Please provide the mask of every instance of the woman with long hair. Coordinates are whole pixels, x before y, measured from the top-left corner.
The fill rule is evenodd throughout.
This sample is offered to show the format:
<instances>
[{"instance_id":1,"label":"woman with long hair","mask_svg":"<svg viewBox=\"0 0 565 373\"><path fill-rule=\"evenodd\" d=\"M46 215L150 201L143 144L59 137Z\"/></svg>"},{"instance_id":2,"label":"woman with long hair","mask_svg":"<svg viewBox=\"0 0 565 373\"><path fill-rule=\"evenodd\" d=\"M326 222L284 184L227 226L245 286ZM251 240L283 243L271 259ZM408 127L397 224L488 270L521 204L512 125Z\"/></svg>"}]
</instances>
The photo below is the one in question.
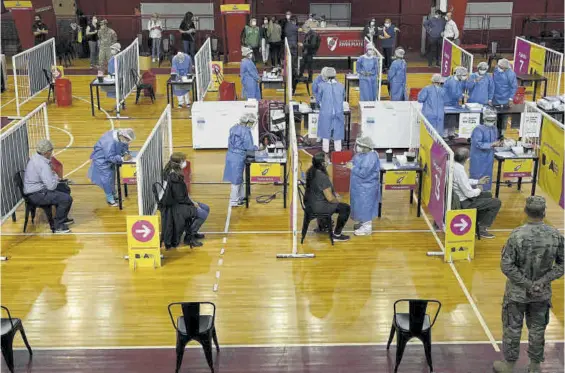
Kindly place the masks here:
<instances>
[{"instance_id":1,"label":"woman with long hair","mask_svg":"<svg viewBox=\"0 0 565 373\"><path fill-rule=\"evenodd\" d=\"M187 12L184 17L179 28L183 45L183 49L184 53L190 55L192 59L194 59L195 51L195 47L196 27L193 21L194 16L192 12Z\"/></svg>"},{"instance_id":2,"label":"woman with long hair","mask_svg":"<svg viewBox=\"0 0 565 373\"><path fill-rule=\"evenodd\" d=\"M163 176L166 182L166 190L161 200L163 236L163 240L166 248L177 247L183 232L185 232L184 244L193 247L199 247L203 245L199 240L204 238L203 234L197 232L206 220L209 214L210 208L205 204L196 202L189 196L185 182L183 170L187 167L186 155L180 152L176 152L171 155L170 160L165 167Z\"/></svg>"},{"instance_id":3,"label":"woman with long hair","mask_svg":"<svg viewBox=\"0 0 565 373\"><path fill-rule=\"evenodd\" d=\"M350 213L350 207L347 203L340 202L327 173L325 156L323 152L318 152L312 159L312 165L307 172L306 177L305 203L306 209L310 209L314 214L338 214L337 222L333 234L334 241L349 241L349 236L342 234L342 230L348 220ZM321 227L319 223L319 230L327 229L327 227Z\"/></svg>"}]
</instances>

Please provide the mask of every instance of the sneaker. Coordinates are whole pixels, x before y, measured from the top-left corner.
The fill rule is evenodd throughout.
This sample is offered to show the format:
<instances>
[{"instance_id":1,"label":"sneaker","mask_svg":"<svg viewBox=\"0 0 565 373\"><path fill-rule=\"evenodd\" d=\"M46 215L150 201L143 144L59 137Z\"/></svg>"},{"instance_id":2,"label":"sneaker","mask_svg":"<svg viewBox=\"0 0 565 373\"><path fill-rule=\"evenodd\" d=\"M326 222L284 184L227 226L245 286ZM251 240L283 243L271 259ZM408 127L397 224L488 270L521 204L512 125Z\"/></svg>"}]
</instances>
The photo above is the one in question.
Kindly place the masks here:
<instances>
[{"instance_id":1,"label":"sneaker","mask_svg":"<svg viewBox=\"0 0 565 373\"><path fill-rule=\"evenodd\" d=\"M184 240L184 244L191 247L191 248L198 247L202 247L203 245L203 243L199 241L196 240L195 237L189 237L189 238Z\"/></svg>"},{"instance_id":2,"label":"sneaker","mask_svg":"<svg viewBox=\"0 0 565 373\"><path fill-rule=\"evenodd\" d=\"M152 62L155 63L156 61L155 57L154 59L153 57Z\"/></svg>"},{"instance_id":3,"label":"sneaker","mask_svg":"<svg viewBox=\"0 0 565 373\"><path fill-rule=\"evenodd\" d=\"M57 234L62 234L69 233L72 231L66 226L62 226L58 228L57 228L54 233Z\"/></svg>"},{"instance_id":4,"label":"sneaker","mask_svg":"<svg viewBox=\"0 0 565 373\"><path fill-rule=\"evenodd\" d=\"M111 207L117 207L120 205L115 201L107 201L107 204Z\"/></svg>"},{"instance_id":5,"label":"sneaker","mask_svg":"<svg viewBox=\"0 0 565 373\"><path fill-rule=\"evenodd\" d=\"M239 201L235 203L230 203L230 206L233 207L240 207L244 205L245 205L245 201Z\"/></svg>"},{"instance_id":6,"label":"sneaker","mask_svg":"<svg viewBox=\"0 0 565 373\"><path fill-rule=\"evenodd\" d=\"M487 229L483 229L479 231L479 234L480 238L491 239L495 238L495 235L494 235L486 230Z\"/></svg>"},{"instance_id":7,"label":"sneaker","mask_svg":"<svg viewBox=\"0 0 565 373\"><path fill-rule=\"evenodd\" d=\"M354 235L357 236L367 236L372 234L373 233L369 230L360 229L356 229L354 232Z\"/></svg>"},{"instance_id":8,"label":"sneaker","mask_svg":"<svg viewBox=\"0 0 565 373\"><path fill-rule=\"evenodd\" d=\"M205 237L205 235L200 233L196 233L195 235L194 233L194 238L197 239L204 239Z\"/></svg>"},{"instance_id":9,"label":"sneaker","mask_svg":"<svg viewBox=\"0 0 565 373\"><path fill-rule=\"evenodd\" d=\"M183 107L183 105L179 104L178 107L180 109L184 108Z\"/></svg>"},{"instance_id":10,"label":"sneaker","mask_svg":"<svg viewBox=\"0 0 565 373\"><path fill-rule=\"evenodd\" d=\"M336 241L344 242L349 240L350 238L351 237L343 234L337 235L334 232L333 236L333 240Z\"/></svg>"},{"instance_id":11,"label":"sneaker","mask_svg":"<svg viewBox=\"0 0 565 373\"><path fill-rule=\"evenodd\" d=\"M64 222L65 225L70 225L75 223L74 219L71 218L67 218Z\"/></svg>"}]
</instances>

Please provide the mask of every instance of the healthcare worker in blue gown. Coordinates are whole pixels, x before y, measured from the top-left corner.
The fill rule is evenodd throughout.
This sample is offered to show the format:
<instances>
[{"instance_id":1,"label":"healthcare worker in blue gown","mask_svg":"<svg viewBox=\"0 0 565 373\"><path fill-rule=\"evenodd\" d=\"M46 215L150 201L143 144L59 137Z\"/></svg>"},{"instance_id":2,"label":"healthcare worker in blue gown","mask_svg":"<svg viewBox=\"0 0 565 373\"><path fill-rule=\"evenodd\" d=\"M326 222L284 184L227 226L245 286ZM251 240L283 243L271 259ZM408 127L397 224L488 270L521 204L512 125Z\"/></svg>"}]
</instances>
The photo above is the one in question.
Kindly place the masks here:
<instances>
[{"instance_id":1,"label":"healthcare worker in blue gown","mask_svg":"<svg viewBox=\"0 0 565 373\"><path fill-rule=\"evenodd\" d=\"M405 53L404 49L399 47L395 51L395 59L391 64L388 73L387 77L389 84L389 93L392 101L404 101L408 98L406 97L407 65L404 59Z\"/></svg>"},{"instance_id":2,"label":"healthcare worker in blue gown","mask_svg":"<svg viewBox=\"0 0 565 373\"><path fill-rule=\"evenodd\" d=\"M226 155L224 172L223 177L223 181L231 182L230 202L230 206L235 207L242 206L245 202L245 194L243 186L243 176L247 151L257 150L257 146L254 145L251 129L257 122L256 116L252 114L245 114L239 119L239 123L231 128L228 141L228 150Z\"/></svg>"},{"instance_id":3,"label":"healthcare worker in blue gown","mask_svg":"<svg viewBox=\"0 0 565 373\"><path fill-rule=\"evenodd\" d=\"M190 55L184 53L179 51L172 59L171 71L171 75L176 74L176 81L181 81L183 76L184 77L188 76L192 71L192 60ZM182 108L185 104L188 108L190 105L188 84L186 85L173 85L173 95L177 97L178 103L178 108Z\"/></svg>"},{"instance_id":4,"label":"healthcare worker in blue gown","mask_svg":"<svg viewBox=\"0 0 565 373\"><path fill-rule=\"evenodd\" d=\"M477 103L483 105L492 105L492 103L494 92L494 82L492 77L487 73L488 69L488 64L485 62L480 62L477 67L479 72L471 74L471 75L466 84L469 96L468 103Z\"/></svg>"},{"instance_id":5,"label":"healthcare worker in blue gown","mask_svg":"<svg viewBox=\"0 0 565 373\"><path fill-rule=\"evenodd\" d=\"M253 61L253 49L246 47L242 47L242 54L243 58L241 62L240 69L240 75L242 87L242 95L244 99L252 99L261 100L261 94L259 85L260 81L260 77L258 73L255 63Z\"/></svg>"},{"instance_id":6,"label":"healthcare worker in blue gown","mask_svg":"<svg viewBox=\"0 0 565 373\"><path fill-rule=\"evenodd\" d=\"M106 196L106 200L109 205L114 207L118 205L116 201L116 184L115 180L116 170L116 165L120 165L125 161L132 159L129 153L129 143L135 139L135 132L130 128L125 129L111 130L105 133L97 142L90 157L91 163L88 173L88 176L91 181L103 189Z\"/></svg>"},{"instance_id":7,"label":"healthcare worker in blue gown","mask_svg":"<svg viewBox=\"0 0 565 373\"><path fill-rule=\"evenodd\" d=\"M443 88L445 92L444 105L454 107L459 106L463 103L464 93L466 86L466 81L468 77L468 72L466 68L460 66L455 69L454 74L446 79L444 83Z\"/></svg>"},{"instance_id":8,"label":"healthcare worker in blue gown","mask_svg":"<svg viewBox=\"0 0 565 373\"><path fill-rule=\"evenodd\" d=\"M377 95L377 77L379 69L376 49L373 44L369 44L367 47L366 53L358 58L356 68L357 73L359 76L359 81L360 101L376 101Z\"/></svg>"},{"instance_id":9,"label":"healthcare worker in blue gown","mask_svg":"<svg viewBox=\"0 0 565 373\"><path fill-rule=\"evenodd\" d=\"M423 104L422 113L429 122L438 133L441 136L447 136L444 132L444 90L441 84L442 78L440 74L433 74L431 80L432 84L425 87L418 93L418 102Z\"/></svg>"},{"instance_id":10,"label":"healthcare worker in blue gown","mask_svg":"<svg viewBox=\"0 0 565 373\"><path fill-rule=\"evenodd\" d=\"M474 128L471 137L470 162L470 170L469 168L470 179L478 180L485 176L489 177L489 182L482 185L484 191L491 191L494 159L495 147L500 145L498 130L496 126L497 116L493 110L486 108L483 112L483 123Z\"/></svg>"},{"instance_id":11,"label":"healthcare worker in blue gown","mask_svg":"<svg viewBox=\"0 0 565 373\"><path fill-rule=\"evenodd\" d=\"M333 139L335 151L341 151L342 147L342 142L344 135L345 118L343 109L344 97L344 86L336 80L336 70L331 67L327 67L326 72L326 76L327 82L322 85L319 93L320 101L320 109L318 121L317 137L322 139L322 149L327 156L330 148L330 139Z\"/></svg>"},{"instance_id":12,"label":"healthcare worker in blue gown","mask_svg":"<svg viewBox=\"0 0 565 373\"><path fill-rule=\"evenodd\" d=\"M116 43L110 46L111 55L112 55L108 62L108 75L112 76L115 80L117 78L116 76L115 55L119 53L121 49L120 43ZM102 90L106 92L108 98L116 98L116 86L114 85L112 86L102 86Z\"/></svg>"},{"instance_id":13,"label":"healthcare worker in blue gown","mask_svg":"<svg viewBox=\"0 0 565 373\"><path fill-rule=\"evenodd\" d=\"M500 59L493 73L494 88L493 101L493 105L512 105L514 97L518 88L516 75L510 67L510 62L506 59Z\"/></svg>"},{"instance_id":14,"label":"healthcare worker in blue gown","mask_svg":"<svg viewBox=\"0 0 565 373\"><path fill-rule=\"evenodd\" d=\"M379 202L381 201L380 174L380 165L379 156L377 152L373 150L374 146L372 140L368 137L359 137L356 142L356 153L351 162L347 163L347 167L351 169L350 188L351 218L359 223L355 225L354 235L359 236L372 234L372 221L378 214Z\"/></svg>"},{"instance_id":15,"label":"healthcare worker in blue gown","mask_svg":"<svg viewBox=\"0 0 565 373\"><path fill-rule=\"evenodd\" d=\"M321 87L321 85L327 81L328 80L324 77L326 76L326 71L327 67L323 67L320 74L314 80L312 85L312 89L313 95L317 102L319 103L319 94Z\"/></svg>"}]
</instances>

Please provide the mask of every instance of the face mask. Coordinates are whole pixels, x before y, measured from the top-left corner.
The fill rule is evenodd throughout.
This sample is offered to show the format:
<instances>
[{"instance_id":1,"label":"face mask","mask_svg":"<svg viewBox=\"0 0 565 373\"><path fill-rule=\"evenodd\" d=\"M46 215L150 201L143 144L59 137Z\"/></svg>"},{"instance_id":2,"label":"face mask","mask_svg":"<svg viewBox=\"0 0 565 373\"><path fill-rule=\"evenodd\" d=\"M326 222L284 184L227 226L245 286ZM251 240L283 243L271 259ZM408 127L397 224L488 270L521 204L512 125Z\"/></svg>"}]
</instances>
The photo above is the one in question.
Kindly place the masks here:
<instances>
[{"instance_id":1,"label":"face mask","mask_svg":"<svg viewBox=\"0 0 565 373\"><path fill-rule=\"evenodd\" d=\"M436 14L434 17L434 18L439 19L440 16Z\"/></svg>"},{"instance_id":2,"label":"face mask","mask_svg":"<svg viewBox=\"0 0 565 373\"><path fill-rule=\"evenodd\" d=\"M117 53L117 51L115 50L111 50L111 54L114 55L118 54Z\"/></svg>"},{"instance_id":3,"label":"face mask","mask_svg":"<svg viewBox=\"0 0 565 373\"><path fill-rule=\"evenodd\" d=\"M290 20L291 16L290 14L287 14L286 17L287 20Z\"/></svg>"},{"instance_id":4,"label":"face mask","mask_svg":"<svg viewBox=\"0 0 565 373\"><path fill-rule=\"evenodd\" d=\"M93 19L92 22L94 24L98 23L97 22L97 19Z\"/></svg>"},{"instance_id":5,"label":"face mask","mask_svg":"<svg viewBox=\"0 0 565 373\"><path fill-rule=\"evenodd\" d=\"M367 50L367 55L371 57L375 56L376 55L375 51L371 50L369 50L368 52Z\"/></svg>"},{"instance_id":6,"label":"face mask","mask_svg":"<svg viewBox=\"0 0 565 373\"><path fill-rule=\"evenodd\" d=\"M370 24L372 26L376 25L375 24L375 21L371 21Z\"/></svg>"},{"instance_id":7,"label":"face mask","mask_svg":"<svg viewBox=\"0 0 565 373\"><path fill-rule=\"evenodd\" d=\"M256 26L256 21L252 21L251 24L252 26Z\"/></svg>"},{"instance_id":8,"label":"face mask","mask_svg":"<svg viewBox=\"0 0 565 373\"><path fill-rule=\"evenodd\" d=\"M468 78L468 76L463 76L459 79L462 81L466 81Z\"/></svg>"},{"instance_id":9,"label":"face mask","mask_svg":"<svg viewBox=\"0 0 565 373\"><path fill-rule=\"evenodd\" d=\"M362 152L362 148L360 146L356 145L355 150L356 153L360 153Z\"/></svg>"},{"instance_id":10,"label":"face mask","mask_svg":"<svg viewBox=\"0 0 565 373\"><path fill-rule=\"evenodd\" d=\"M487 72L487 70L480 70L478 71L479 75L485 75Z\"/></svg>"},{"instance_id":11,"label":"face mask","mask_svg":"<svg viewBox=\"0 0 565 373\"><path fill-rule=\"evenodd\" d=\"M387 26L387 28L391 26L391 23L385 23L386 24L384 24L386 28Z\"/></svg>"},{"instance_id":12,"label":"face mask","mask_svg":"<svg viewBox=\"0 0 565 373\"><path fill-rule=\"evenodd\" d=\"M485 122L485 125L490 127L494 126L495 123L493 122Z\"/></svg>"},{"instance_id":13,"label":"face mask","mask_svg":"<svg viewBox=\"0 0 565 373\"><path fill-rule=\"evenodd\" d=\"M445 20L449 21L449 18L447 17L445 17Z\"/></svg>"},{"instance_id":14,"label":"face mask","mask_svg":"<svg viewBox=\"0 0 565 373\"><path fill-rule=\"evenodd\" d=\"M268 24L269 21L268 20L264 20L264 24Z\"/></svg>"},{"instance_id":15,"label":"face mask","mask_svg":"<svg viewBox=\"0 0 565 373\"><path fill-rule=\"evenodd\" d=\"M181 169L185 169L187 166L187 162L185 161L184 160L181 164Z\"/></svg>"}]
</instances>

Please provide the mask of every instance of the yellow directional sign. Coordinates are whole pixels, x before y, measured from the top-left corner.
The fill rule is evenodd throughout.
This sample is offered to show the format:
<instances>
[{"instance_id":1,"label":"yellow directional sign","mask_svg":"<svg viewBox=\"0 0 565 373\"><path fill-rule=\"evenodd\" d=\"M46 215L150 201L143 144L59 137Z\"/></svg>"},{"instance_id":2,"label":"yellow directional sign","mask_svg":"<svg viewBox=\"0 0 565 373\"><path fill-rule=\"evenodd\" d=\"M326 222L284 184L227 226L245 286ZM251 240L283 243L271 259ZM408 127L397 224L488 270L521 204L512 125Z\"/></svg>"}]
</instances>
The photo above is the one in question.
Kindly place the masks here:
<instances>
[{"instance_id":1,"label":"yellow directional sign","mask_svg":"<svg viewBox=\"0 0 565 373\"><path fill-rule=\"evenodd\" d=\"M446 217L445 248L445 253L444 258L446 262L461 260L469 260L474 258L474 249L476 229L476 209L467 209L463 210L451 210L447 212Z\"/></svg>"},{"instance_id":2,"label":"yellow directional sign","mask_svg":"<svg viewBox=\"0 0 565 373\"><path fill-rule=\"evenodd\" d=\"M416 188L417 171L398 171L387 171L384 178L385 190L411 190Z\"/></svg>"},{"instance_id":3,"label":"yellow directional sign","mask_svg":"<svg viewBox=\"0 0 565 373\"><path fill-rule=\"evenodd\" d=\"M252 163L250 168L251 178L251 182L281 182L281 165L277 163Z\"/></svg>"},{"instance_id":4,"label":"yellow directional sign","mask_svg":"<svg viewBox=\"0 0 565 373\"><path fill-rule=\"evenodd\" d=\"M158 216L127 216L127 223L128 253L129 258L130 268L133 269L140 267L151 267L156 268L161 266L160 245L159 222Z\"/></svg>"}]
</instances>

